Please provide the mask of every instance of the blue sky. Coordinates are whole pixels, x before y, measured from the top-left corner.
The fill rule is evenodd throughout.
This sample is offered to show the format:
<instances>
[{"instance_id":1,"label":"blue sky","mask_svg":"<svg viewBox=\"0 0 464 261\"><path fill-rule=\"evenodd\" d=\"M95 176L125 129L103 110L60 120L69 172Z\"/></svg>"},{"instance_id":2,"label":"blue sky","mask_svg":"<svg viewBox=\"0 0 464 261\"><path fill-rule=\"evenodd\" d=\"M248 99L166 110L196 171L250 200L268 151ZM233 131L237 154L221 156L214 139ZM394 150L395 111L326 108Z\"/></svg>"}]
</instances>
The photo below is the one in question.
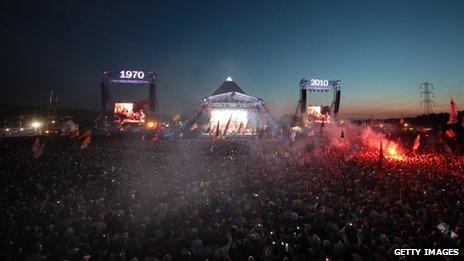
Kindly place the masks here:
<instances>
[{"instance_id":1,"label":"blue sky","mask_svg":"<svg viewBox=\"0 0 464 261\"><path fill-rule=\"evenodd\" d=\"M263 98L275 116L294 112L298 98L298 83L303 78L322 78L343 80L341 114L349 118L362 118L372 114L378 117L419 114L423 111L420 105L419 84L427 80L435 85L436 111L446 111L450 96L455 96L459 107L464 108L464 2L460 1L122 1L98 1L20 2L9 1L2 6L6 40L1 42L4 55L1 72L3 94L0 98L0 103L31 104L46 104L48 90L55 89L62 107L99 109L99 84L102 68L118 69L133 68L156 70L159 77L160 112L164 114L189 113L201 98L213 92L229 75L248 93ZM148 89L114 89L114 95L144 98Z\"/></svg>"}]
</instances>

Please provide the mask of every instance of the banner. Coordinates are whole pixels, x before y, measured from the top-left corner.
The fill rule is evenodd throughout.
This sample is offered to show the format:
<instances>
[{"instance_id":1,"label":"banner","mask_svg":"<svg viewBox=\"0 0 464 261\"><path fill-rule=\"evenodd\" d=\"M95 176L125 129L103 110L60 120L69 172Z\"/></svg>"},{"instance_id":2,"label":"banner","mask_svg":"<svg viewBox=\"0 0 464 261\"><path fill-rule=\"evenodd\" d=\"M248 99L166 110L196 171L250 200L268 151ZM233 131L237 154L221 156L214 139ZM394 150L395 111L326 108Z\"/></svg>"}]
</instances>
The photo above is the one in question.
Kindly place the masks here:
<instances>
[{"instance_id":1,"label":"banner","mask_svg":"<svg viewBox=\"0 0 464 261\"><path fill-rule=\"evenodd\" d=\"M419 133L415 139L414 144L412 150L415 151L419 148L420 144L420 135Z\"/></svg>"},{"instance_id":2,"label":"banner","mask_svg":"<svg viewBox=\"0 0 464 261\"><path fill-rule=\"evenodd\" d=\"M450 104L449 119L447 123L448 124L453 124L458 123L457 114L458 116L458 109L456 104L454 98L451 98Z\"/></svg>"}]
</instances>

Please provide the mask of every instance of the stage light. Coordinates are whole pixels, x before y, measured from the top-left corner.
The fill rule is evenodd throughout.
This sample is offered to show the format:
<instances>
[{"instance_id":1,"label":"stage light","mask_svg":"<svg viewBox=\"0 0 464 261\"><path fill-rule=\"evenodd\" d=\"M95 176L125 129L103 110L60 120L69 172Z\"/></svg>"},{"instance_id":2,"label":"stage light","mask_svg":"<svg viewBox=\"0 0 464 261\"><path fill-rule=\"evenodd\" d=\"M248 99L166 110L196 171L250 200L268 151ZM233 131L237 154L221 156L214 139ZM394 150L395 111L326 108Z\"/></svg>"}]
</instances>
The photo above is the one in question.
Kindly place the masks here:
<instances>
[{"instance_id":1,"label":"stage light","mask_svg":"<svg viewBox=\"0 0 464 261\"><path fill-rule=\"evenodd\" d=\"M154 128L155 126L155 122L151 121L147 123L147 127L150 128Z\"/></svg>"},{"instance_id":2,"label":"stage light","mask_svg":"<svg viewBox=\"0 0 464 261\"><path fill-rule=\"evenodd\" d=\"M248 114L246 110L234 109L213 109L211 113L211 117L210 121L212 125L217 124L218 121L223 124L226 124L229 119L244 123L246 124L248 120Z\"/></svg>"},{"instance_id":3,"label":"stage light","mask_svg":"<svg viewBox=\"0 0 464 261\"><path fill-rule=\"evenodd\" d=\"M51 123L54 124L55 124L55 120L52 120Z\"/></svg>"},{"instance_id":4,"label":"stage light","mask_svg":"<svg viewBox=\"0 0 464 261\"><path fill-rule=\"evenodd\" d=\"M24 131L24 128L20 128L20 131Z\"/></svg>"},{"instance_id":5,"label":"stage light","mask_svg":"<svg viewBox=\"0 0 464 261\"><path fill-rule=\"evenodd\" d=\"M8 128L4 129L8 132L11 130Z\"/></svg>"},{"instance_id":6,"label":"stage light","mask_svg":"<svg viewBox=\"0 0 464 261\"><path fill-rule=\"evenodd\" d=\"M41 123L37 121L33 121L35 122L32 122L31 126L34 128L39 128L41 125Z\"/></svg>"}]
</instances>

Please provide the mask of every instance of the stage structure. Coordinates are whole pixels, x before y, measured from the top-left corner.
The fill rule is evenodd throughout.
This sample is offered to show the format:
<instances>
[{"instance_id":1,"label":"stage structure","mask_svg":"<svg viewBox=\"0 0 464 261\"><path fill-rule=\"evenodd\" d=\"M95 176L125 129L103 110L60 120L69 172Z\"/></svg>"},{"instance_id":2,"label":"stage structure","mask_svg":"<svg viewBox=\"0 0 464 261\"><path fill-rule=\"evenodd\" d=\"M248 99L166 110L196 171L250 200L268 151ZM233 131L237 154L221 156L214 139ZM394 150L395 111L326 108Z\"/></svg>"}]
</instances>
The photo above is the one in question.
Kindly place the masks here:
<instances>
[{"instance_id":1,"label":"stage structure","mask_svg":"<svg viewBox=\"0 0 464 261\"><path fill-rule=\"evenodd\" d=\"M341 80L313 79L302 79L300 82L300 97L294 116L295 120L295 124L298 122L304 126L311 122L330 123L331 121L331 116L335 116L339 112L341 93Z\"/></svg>"},{"instance_id":2,"label":"stage structure","mask_svg":"<svg viewBox=\"0 0 464 261\"><path fill-rule=\"evenodd\" d=\"M224 83L210 96L205 98L196 106L194 110L187 119L185 123L185 132L194 132L203 135L214 135L219 134L224 135L253 135L265 130L277 129L277 125L272 118L267 107L262 99L246 94L229 76Z\"/></svg>"},{"instance_id":3,"label":"stage structure","mask_svg":"<svg viewBox=\"0 0 464 261\"><path fill-rule=\"evenodd\" d=\"M102 109L105 114L112 114L116 123L132 122L133 123L145 123L145 118L148 112L145 108L147 104L150 111L149 114L154 115L157 109L157 78L155 73L139 70L116 70L118 71L103 70L101 85L100 84L101 92L101 103ZM110 102L111 98L110 91L110 87L149 87L148 95L148 99L135 102L126 102L114 101Z\"/></svg>"}]
</instances>

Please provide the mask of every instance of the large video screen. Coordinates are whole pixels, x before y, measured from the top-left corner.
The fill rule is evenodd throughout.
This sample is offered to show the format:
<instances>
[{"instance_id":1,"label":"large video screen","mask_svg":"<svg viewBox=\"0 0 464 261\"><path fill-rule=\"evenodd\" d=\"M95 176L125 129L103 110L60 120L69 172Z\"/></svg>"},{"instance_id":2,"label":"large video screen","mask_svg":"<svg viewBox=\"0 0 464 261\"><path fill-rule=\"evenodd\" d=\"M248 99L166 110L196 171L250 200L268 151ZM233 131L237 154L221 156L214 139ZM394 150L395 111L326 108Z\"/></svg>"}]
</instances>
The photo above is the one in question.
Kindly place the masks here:
<instances>
[{"instance_id":1,"label":"large video screen","mask_svg":"<svg viewBox=\"0 0 464 261\"><path fill-rule=\"evenodd\" d=\"M312 120L318 122L328 122L330 119L330 107L326 106L307 106L306 110L306 114L310 120Z\"/></svg>"},{"instance_id":2,"label":"large video screen","mask_svg":"<svg viewBox=\"0 0 464 261\"><path fill-rule=\"evenodd\" d=\"M219 132L223 134L226 132L225 134L243 134L249 131L248 129L248 114L246 110L236 109L213 109L211 112L210 125L213 129L219 127Z\"/></svg>"},{"instance_id":3,"label":"large video screen","mask_svg":"<svg viewBox=\"0 0 464 261\"><path fill-rule=\"evenodd\" d=\"M127 122L138 123L144 123L145 121L145 108L142 106L134 106L134 103L115 103L114 106L114 121L117 123L123 123Z\"/></svg>"}]
</instances>

